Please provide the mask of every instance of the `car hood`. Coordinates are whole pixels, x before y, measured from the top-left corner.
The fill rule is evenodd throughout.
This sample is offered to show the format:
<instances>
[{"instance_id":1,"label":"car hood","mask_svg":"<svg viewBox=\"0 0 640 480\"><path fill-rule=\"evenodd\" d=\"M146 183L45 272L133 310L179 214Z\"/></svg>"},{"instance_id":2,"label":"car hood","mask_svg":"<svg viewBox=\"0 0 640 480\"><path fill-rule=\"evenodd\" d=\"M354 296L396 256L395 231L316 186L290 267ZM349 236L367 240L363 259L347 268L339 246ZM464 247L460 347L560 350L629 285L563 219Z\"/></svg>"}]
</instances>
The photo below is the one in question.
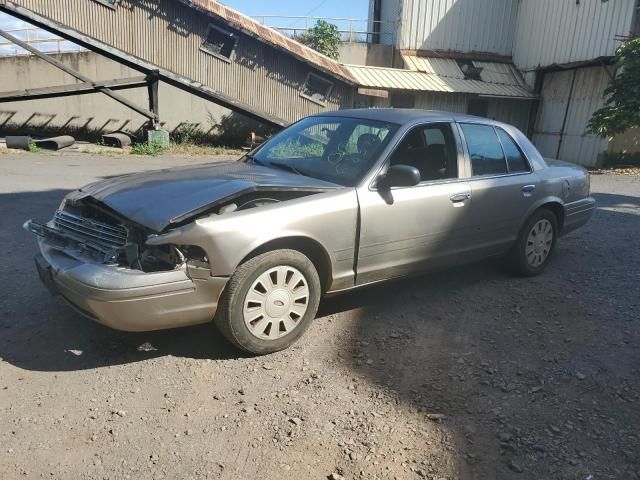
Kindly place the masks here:
<instances>
[{"instance_id":1,"label":"car hood","mask_svg":"<svg viewBox=\"0 0 640 480\"><path fill-rule=\"evenodd\" d=\"M130 220L158 232L163 230L172 224L182 222L190 217L230 200L240 195L254 191L279 191L286 190L319 192L340 187L339 185L281 170L242 162L229 162L183 167L131 174L108 179L94 183L82 188L73 196L74 200L90 197L103 204Z\"/></svg>"}]
</instances>

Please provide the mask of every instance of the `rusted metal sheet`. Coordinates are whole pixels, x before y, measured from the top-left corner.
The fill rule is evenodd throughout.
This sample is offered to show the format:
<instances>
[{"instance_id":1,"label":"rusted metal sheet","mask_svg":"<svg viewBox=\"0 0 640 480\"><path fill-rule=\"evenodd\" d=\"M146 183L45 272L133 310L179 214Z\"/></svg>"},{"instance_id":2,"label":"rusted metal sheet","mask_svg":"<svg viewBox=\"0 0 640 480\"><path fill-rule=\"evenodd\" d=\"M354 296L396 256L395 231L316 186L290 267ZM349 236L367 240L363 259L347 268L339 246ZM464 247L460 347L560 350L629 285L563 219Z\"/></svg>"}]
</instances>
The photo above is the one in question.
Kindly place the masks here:
<instances>
[{"instance_id":1,"label":"rusted metal sheet","mask_svg":"<svg viewBox=\"0 0 640 480\"><path fill-rule=\"evenodd\" d=\"M270 28L239 12L213 0L179 0L209 14L216 16L239 30L271 45L291 53L303 61L310 63L328 73L341 77L346 81L354 83L354 79L342 64L325 56L310 48L295 41L274 29Z\"/></svg>"},{"instance_id":2,"label":"rusted metal sheet","mask_svg":"<svg viewBox=\"0 0 640 480\"><path fill-rule=\"evenodd\" d=\"M259 31L266 36L258 40L257 33L249 34L247 29L235 25L256 26L245 22L244 17L230 10L216 10L213 3L200 1L198 9L175 0L122 0L115 9L87 0L14 0L7 3L6 11L20 14L82 44L89 44L98 50L146 70L159 69L163 80L181 88L189 87L195 93L214 98L226 107L250 113L255 118L266 118L272 124L284 125L310 114L352 106L354 88L336 69L335 76L336 63L321 56L302 59L297 54L308 55L307 49L286 53L283 46L276 48L274 42L280 42L283 36L261 25ZM212 23L232 31L236 30L239 40L231 61L226 61L199 50ZM314 71L335 85L323 106L300 95L309 73ZM291 42L289 46L295 49L298 44ZM203 6L212 12L203 13ZM223 21L222 14L229 18Z\"/></svg>"}]
</instances>

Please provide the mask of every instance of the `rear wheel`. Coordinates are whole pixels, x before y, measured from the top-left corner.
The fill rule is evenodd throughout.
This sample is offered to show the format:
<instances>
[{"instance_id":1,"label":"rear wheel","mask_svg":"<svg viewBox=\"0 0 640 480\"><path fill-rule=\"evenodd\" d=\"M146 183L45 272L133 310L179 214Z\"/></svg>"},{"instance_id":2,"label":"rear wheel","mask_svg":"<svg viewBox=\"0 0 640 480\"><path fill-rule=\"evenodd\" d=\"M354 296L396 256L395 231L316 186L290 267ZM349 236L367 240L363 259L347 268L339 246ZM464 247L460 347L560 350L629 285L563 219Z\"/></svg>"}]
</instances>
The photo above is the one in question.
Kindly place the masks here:
<instances>
[{"instance_id":1,"label":"rear wheel","mask_svg":"<svg viewBox=\"0 0 640 480\"><path fill-rule=\"evenodd\" d=\"M222 298L214 321L223 335L237 347L254 354L267 354L287 348L301 337L314 319L318 308L321 292L319 276L313 264L305 255L293 250L276 250L255 257L240 265L229 281Z\"/></svg>"},{"instance_id":2,"label":"rear wheel","mask_svg":"<svg viewBox=\"0 0 640 480\"><path fill-rule=\"evenodd\" d=\"M557 220L555 214L549 210L545 209L541 209L534 213L523 227L513 248L511 254L511 263L515 270L522 275L531 276L537 275L543 271L555 247L557 235Z\"/></svg>"}]
</instances>

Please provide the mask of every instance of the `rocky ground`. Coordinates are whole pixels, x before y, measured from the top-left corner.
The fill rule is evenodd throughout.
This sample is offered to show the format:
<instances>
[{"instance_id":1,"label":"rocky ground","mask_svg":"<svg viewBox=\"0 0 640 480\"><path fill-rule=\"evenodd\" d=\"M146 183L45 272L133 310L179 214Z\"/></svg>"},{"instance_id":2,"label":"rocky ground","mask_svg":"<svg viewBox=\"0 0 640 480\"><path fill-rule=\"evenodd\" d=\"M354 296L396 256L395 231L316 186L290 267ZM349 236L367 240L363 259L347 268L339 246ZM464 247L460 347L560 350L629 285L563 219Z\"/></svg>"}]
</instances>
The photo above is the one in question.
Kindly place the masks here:
<instances>
[{"instance_id":1,"label":"rocky ground","mask_svg":"<svg viewBox=\"0 0 640 480\"><path fill-rule=\"evenodd\" d=\"M512 277L495 261L378 286L324 301L318 318L301 342L287 351L261 358L247 358L226 344L210 325L180 330L129 335L98 326L74 313L58 299L52 299L38 281L32 262L36 242L19 228L26 218L47 219L65 191L101 177L202 159L77 157L7 154L0 157L0 243L3 247L0 282L0 478L131 479L300 479L627 479L640 478L640 314L640 177L633 175L592 175L592 188L599 207L589 226L562 239L551 264L542 276L531 279Z\"/></svg>"}]
</instances>

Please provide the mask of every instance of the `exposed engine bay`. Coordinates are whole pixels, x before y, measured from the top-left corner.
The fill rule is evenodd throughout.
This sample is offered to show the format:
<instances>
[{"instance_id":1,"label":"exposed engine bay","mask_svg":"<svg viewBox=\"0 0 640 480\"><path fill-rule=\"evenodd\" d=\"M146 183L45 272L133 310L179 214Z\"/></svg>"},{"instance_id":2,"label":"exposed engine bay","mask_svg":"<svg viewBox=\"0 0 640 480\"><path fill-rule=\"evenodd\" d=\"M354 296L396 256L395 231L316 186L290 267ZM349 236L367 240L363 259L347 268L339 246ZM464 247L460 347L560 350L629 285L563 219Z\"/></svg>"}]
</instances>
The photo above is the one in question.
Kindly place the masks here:
<instances>
[{"instance_id":1,"label":"exposed engine bay","mask_svg":"<svg viewBox=\"0 0 640 480\"><path fill-rule=\"evenodd\" d=\"M198 246L188 245L147 245L148 236L158 233L125 218L89 196L81 199L66 201L55 214L51 225L42 225L31 222L28 228L33 232L50 240L52 246L73 257L91 258L94 262L139 270L145 272L169 271L187 265L192 270L209 270L209 260L204 250ZM190 223L197 219L214 215L224 215L245 210L264 207L310 194L312 192L294 191L284 191L268 192L254 191L240 196L219 206L215 206L172 226L176 227Z\"/></svg>"}]
</instances>

